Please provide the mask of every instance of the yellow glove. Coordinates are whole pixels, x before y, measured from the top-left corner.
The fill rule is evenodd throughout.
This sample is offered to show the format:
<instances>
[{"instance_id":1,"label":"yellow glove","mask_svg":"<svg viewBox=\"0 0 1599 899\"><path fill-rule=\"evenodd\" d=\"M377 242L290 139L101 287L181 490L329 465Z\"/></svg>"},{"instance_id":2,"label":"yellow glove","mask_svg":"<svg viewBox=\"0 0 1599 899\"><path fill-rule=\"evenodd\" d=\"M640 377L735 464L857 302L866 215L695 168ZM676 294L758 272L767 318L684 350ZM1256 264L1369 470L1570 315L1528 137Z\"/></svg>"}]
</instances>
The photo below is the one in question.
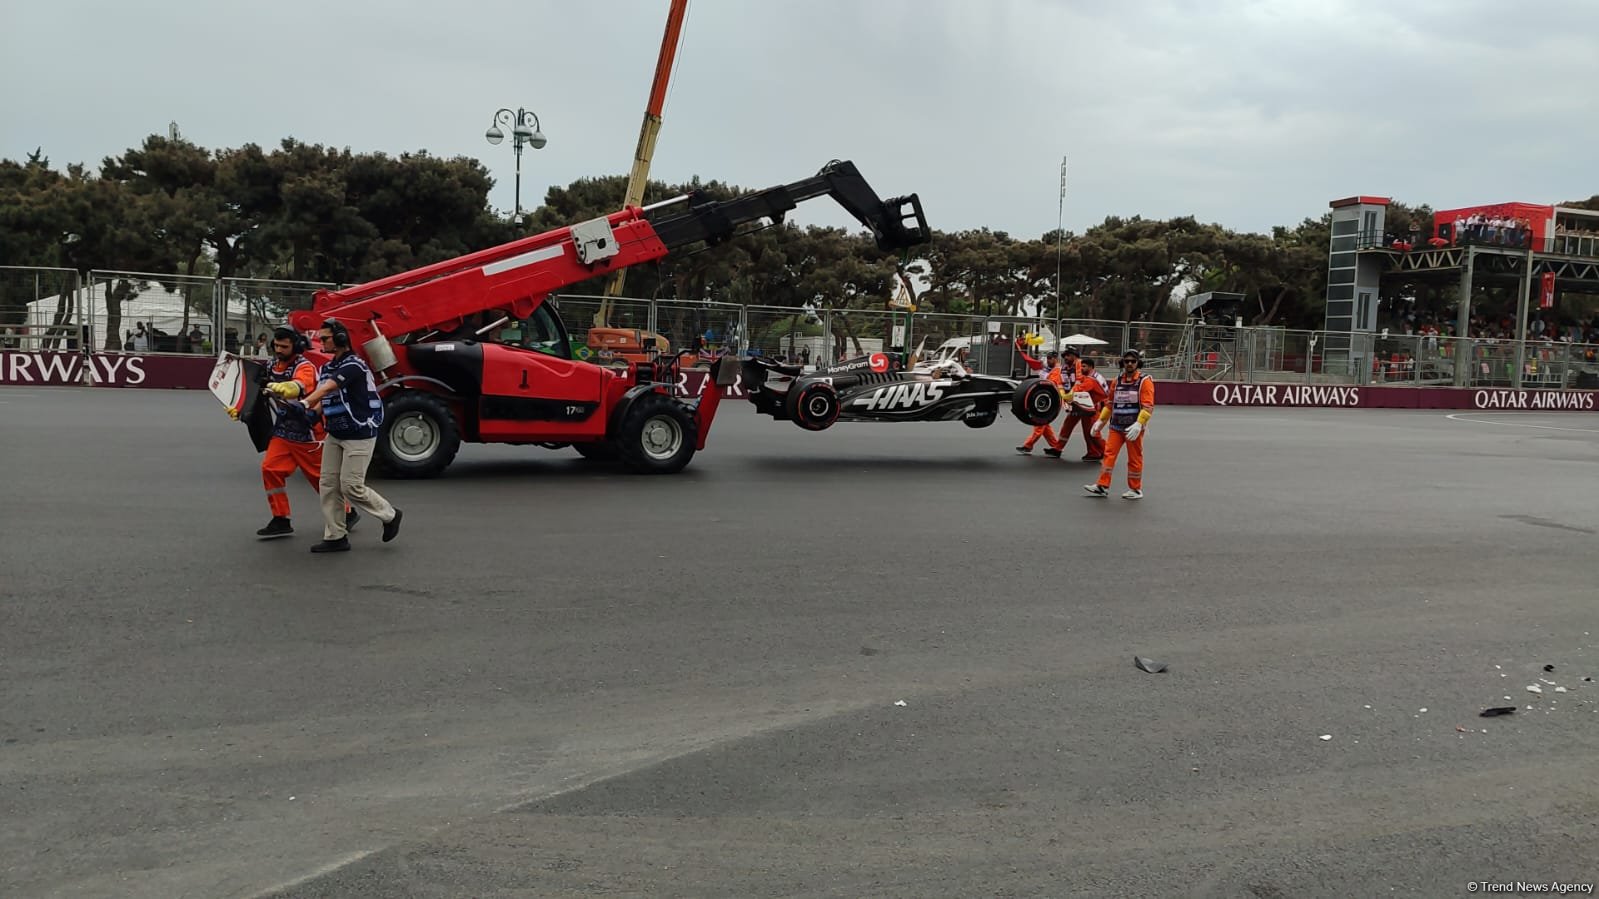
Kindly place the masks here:
<instances>
[{"instance_id":1,"label":"yellow glove","mask_svg":"<svg viewBox=\"0 0 1599 899\"><path fill-rule=\"evenodd\" d=\"M266 390L285 399L291 399L298 398L302 392L302 388L298 381L291 381L272 382L266 386Z\"/></svg>"},{"instance_id":2,"label":"yellow glove","mask_svg":"<svg viewBox=\"0 0 1599 899\"><path fill-rule=\"evenodd\" d=\"M227 409L227 413L230 418L235 421L239 420L239 411L237 408L229 407Z\"/></svg>"}]
</instances>

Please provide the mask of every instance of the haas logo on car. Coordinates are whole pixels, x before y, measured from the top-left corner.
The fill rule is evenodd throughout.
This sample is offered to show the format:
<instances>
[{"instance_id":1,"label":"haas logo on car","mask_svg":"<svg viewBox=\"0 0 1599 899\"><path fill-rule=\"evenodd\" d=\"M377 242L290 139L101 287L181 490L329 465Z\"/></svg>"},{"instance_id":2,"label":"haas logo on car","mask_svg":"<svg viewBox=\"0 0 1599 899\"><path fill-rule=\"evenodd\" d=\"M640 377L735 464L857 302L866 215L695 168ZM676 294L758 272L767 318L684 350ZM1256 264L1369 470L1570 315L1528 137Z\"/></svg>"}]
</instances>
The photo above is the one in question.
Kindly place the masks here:
<instances>
[{"instance_id":1,"label":"haas logo on car","mask_svg":"<svg viewBox=\"0 0 1599 899\"><path fill-rule=\"evenodd\" d=\"M943 388L940 384L929 382L890 384L856 400L856 405L872 411L914 408L936 402L942 397Z\"/></svg>"}]
</instances>

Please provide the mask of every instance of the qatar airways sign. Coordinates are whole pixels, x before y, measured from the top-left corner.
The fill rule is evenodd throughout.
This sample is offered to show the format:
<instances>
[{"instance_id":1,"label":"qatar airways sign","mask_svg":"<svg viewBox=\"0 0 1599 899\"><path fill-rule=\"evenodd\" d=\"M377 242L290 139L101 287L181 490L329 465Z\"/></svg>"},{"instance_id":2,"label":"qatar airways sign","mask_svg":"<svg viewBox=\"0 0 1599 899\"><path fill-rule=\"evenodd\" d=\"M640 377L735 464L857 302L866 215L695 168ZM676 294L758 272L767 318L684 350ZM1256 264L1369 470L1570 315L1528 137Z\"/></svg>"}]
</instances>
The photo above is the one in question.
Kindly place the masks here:
<instances>
[{"instance_id":1,"label":"qatar airways sign","mask_svg":"<svg viewBox=\"0 0 1599 899\"><path fill-rule=\"evenodd\" d=\"M1599 411L1599 391L1396 386L1378 385L1304 385L1161 382L1157 384L1157 403L1175 405L1392 409L1419 409L1432 408L1468 410Z\"/></svg>"},{"instance_id":2,"label":"qatar airways sign","mask_svg":"<svg viewBox=\"0 0 1599 899\"><path fill-rule=\"evenodd\" d=\"M1596 408L1595 393L1588 391L1524 390L1506 389L1484 389L1474 391L1472 398L1474 408L1483 409L1581 411L1591 411Z\"/></svg>"},{"instance_id":3,"label":"qatar airways sign","mask_svg":"<svg viewBox=\"0 0 1599 899\"><path fill-rule=\"evenodd\" d=\"M676 395L683 397L701 397L713 382L708 371L693 369L679 371L675 388ZM724 389L724 396L731 398L747 398L742 382L742 373L740 373L732 386Z\"/></svg>"},{"instance_id":4,"label":"qatar airways sign","mask_svg":"<svg viewBox=\"0 0 1599 899\"><path fill-rule=\"evenodd\" d=\"M86 357L81 353L61 352L0 352L0 384L10 385L75 386L85 383L85 373L89 383L110 386L141 386L146 382L145 356L93 354Z\"/></svg>"},{"instance_id":5,"label":"qatar airways sign","mask_svg":"<svg viewBox=\"0 0 1599 899\"><path fill-rule=\"evenodd\" d=\"M1353 407L1361 405L1361 387L1351 386L1216 384L1210 392L1211 404L1223 406L1286 406Z\"/></svg>"}]
</instances>

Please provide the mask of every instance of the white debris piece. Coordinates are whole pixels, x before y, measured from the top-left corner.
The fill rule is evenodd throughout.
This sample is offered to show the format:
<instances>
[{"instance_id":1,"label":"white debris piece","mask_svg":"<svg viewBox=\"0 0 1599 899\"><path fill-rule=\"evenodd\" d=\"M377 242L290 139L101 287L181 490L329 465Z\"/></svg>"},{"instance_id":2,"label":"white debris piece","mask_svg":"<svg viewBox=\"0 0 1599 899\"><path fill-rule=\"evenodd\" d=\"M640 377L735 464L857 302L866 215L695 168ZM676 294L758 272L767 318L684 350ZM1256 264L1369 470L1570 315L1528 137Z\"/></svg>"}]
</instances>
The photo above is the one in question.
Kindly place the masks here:
<instances>
[{"instance_id":1,"label":"white debris piece","mask_svg":"<svg viewBox=\"0 0 1599 899\"><path fill-rule=\"evenodd\" d=\"M902 700L898 700L893 704L896 706L903 707L907 706L906 701Z\"/></svg>"},{"instance_id":2,"label":"white debris piece","mask_svg":"<svg viewBox=\"0 0 1599 899\"><path fill-rule=\"evenodd\" d=\"M1568 692L1566 687L1560 686L1555 687L1555 693L1564 693Z\"/></svg>"},{"instance_id":3,"label":"white debris piece","mask_svg":"<svg viewBox=\"0 0 1599 899\"><path fill-rule=\"evenodd\" d=\"M1528 692L1540 694L1543 692L1541 687L1535 684L1534 685L1530 685L1526 688Z\"/></svg>"},{"instance_id":4,"label":"white debris piece","mask_svg":"<svg viewBox=\"0 0 1599 899\"><path fill-rule=\"evenodd\" d=\"M1328 734L1324 734L1319 737L1320 740L1325 741L1329 741L1332 739L1332 735Z\"/></svg>"}]
</instances>

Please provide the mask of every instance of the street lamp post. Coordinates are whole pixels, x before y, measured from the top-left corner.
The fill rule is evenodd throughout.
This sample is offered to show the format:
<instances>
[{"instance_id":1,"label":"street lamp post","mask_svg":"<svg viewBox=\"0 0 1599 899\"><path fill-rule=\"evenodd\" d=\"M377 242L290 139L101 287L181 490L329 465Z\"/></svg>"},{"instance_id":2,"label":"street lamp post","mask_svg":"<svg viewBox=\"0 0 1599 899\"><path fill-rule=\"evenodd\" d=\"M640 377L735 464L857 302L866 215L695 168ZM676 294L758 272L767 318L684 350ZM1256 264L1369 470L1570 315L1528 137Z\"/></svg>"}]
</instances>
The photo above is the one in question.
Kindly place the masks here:
<instances>
[{"instance_id":1,"label":"street lamp post","mask_svg":"<svg viewBox=\"0 0 1599 899\"><path fill-rule=\"evenodd\" d=\"M1057 319L1061 317L1062 311L1062 283L1061 253L1064 233L1063 224L1063 210L1067 187L1067 157L1063 155L1061 163L1058 208L1057 247L1056 255L1057 259Z\"/></svg>"},{"instance_id":2,"label":"street lamp post","mask_svg":"<svg viewBox=\"0 0 1599 899\"><path fill-rule=\"evenodd\" d=\"M499 126L503 124L512 126L513 145L516 159L516 170L515 185L516 207L515 222L521 225L522 217L520 202L520 167L523 144L531 144L534 149L542 149L547 143L536 114L531 111L521 108L514 112L505 107L495 113L485 137L491 145L497 145L503 141L505 135Z\"/></svg>"}]
</instances>

